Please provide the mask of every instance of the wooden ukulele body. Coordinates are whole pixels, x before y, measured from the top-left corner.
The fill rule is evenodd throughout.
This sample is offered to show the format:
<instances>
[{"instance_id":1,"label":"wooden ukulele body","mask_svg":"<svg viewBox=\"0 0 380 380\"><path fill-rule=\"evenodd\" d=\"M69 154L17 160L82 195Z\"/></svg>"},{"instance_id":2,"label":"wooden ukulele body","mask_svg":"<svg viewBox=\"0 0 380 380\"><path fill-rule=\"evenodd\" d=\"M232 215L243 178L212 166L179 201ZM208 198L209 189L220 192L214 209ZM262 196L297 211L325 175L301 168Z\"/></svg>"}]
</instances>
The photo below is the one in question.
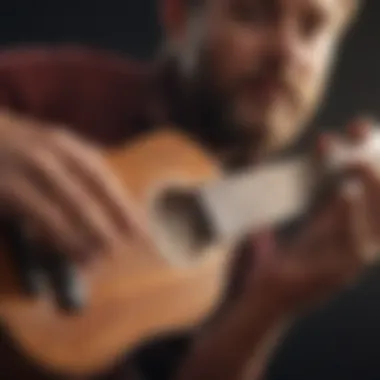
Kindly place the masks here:
<instances>
[{"instance_id":1,"label":"wooden ukulele body","mask_svg":"<svg viewBox=\"0 0 380 380\"><path fill-rule=\"evenodd\" d=\"M136 239L120 249L107 255L92 267L79 268L89 288L89 302L79 315L66 315L58 310L52 299L47 295L37 299L29 299L22 295L14 278L6 252L0 253L0 317L3 325L21 352L38 365L50 371L66 374L86 375L98 372L112 365L119 355L130 350L142 341L161 333L194 326L210 313L221 295L226 256L224 250L211 255L198 264L176 268L155 250L154 241L143 241ZM218 166L202 150L182 135L167 130L154 134L121 148L104 153L111 167L122 181L142 215L146 215L149 196L155 185L161 181L174 176L190 186L197 185L219 176Z\"/></svg>"}]
</instances>

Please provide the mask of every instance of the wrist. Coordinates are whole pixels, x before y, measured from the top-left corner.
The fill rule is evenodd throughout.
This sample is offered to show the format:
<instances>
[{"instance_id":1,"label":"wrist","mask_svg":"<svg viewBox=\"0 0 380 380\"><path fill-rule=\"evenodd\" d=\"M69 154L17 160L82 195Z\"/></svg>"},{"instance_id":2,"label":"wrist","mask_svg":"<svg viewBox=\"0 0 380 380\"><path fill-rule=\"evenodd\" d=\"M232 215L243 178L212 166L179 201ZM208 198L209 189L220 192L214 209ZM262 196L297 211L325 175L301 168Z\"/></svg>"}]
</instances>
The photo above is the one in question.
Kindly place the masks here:
<instances>
[{"instance_id":1,"label":"wrist","mask_svg":"<svg viewBox=\"0 0 380 380\"><path fill-rule=\"evenodd\" d=\"M291 313L288 313L286 308L285 308L280 305L265 298L265 295L259 295L261 296L241 297L235 301L235 305L232 306L231 311L236 324L240 326L241 331L248 335L252 334L255 335L261 331L264 335L266 331L272 331L278 327L283 325L291 319Z\"/></svg>"},{"instance_id":2,"label":"wrist","mask_svg":"<svg viewBox=\"0 0 380 380\"><path fill-rule=\"evenodd\" d=\"M228 316L227 314L221 324L225 326L226 333L223 335L228 336L229 346L234 348L238 355L245 360L247 366L254 368L265 366L267 359L272 352L274 348L281 340L283 335L293 322L293 315L285 312L272 303L266 302L260 298L251 298L249 303L244 299L236 300L235 306L233 304Z\"/></svg>"},{"instance_id":3,"label":"wrist","mask_svg":"<svg viewBox=\"0 0 380 380\"><path fill-rule=\"evenodd\" d=\"M257 289L245 292L236 300L236 308L241 310L241 312L252 317L256 317L266 318L269 323L279 321L287 318L287 315L290 314L292 308L286 302L275 295L257 288Z\"/></svg>"}]
</instances>

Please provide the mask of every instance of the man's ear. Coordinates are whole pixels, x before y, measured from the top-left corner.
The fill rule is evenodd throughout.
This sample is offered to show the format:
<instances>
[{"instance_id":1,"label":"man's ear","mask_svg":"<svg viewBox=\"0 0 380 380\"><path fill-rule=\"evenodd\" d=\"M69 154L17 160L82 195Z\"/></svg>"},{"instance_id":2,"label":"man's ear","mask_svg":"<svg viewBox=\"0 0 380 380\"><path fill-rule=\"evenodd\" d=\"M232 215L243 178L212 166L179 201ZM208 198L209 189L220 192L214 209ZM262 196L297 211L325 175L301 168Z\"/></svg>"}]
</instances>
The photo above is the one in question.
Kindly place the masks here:
<instances>
[{"instance_id":1,"label":"man's ear","mask_svg":"<svg viewBox=\"0 0 380 380\"><path fill-rule=\"evenodd\" d=\"M161 0L161 6L160 15L161 23L168 37L178 38L182 36L185 31L186 25L187 9L186 4L186 0Z\"/></svg>"}]
</instances>

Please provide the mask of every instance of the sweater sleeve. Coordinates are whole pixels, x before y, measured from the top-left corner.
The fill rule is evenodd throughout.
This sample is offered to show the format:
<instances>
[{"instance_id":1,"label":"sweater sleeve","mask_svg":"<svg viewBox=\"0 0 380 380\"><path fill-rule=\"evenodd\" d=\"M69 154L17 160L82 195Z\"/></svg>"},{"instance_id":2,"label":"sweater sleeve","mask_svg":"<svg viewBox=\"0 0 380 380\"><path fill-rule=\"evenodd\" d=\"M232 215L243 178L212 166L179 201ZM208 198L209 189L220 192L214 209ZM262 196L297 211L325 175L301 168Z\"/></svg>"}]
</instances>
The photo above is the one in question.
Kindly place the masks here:
<instances>
[{"instance_id":1,"label":"sweater sleeve","mask_svg":"<svg viewBox=\"0 0 380 380\"><path fill-rule=\"evenodd\" d=\"M77 47L61 47L57 48L40 48L18 49L0 52L0 108L16 112L42 120L63 123L73 130L90 138L100 141L117 141L129 135L133 128L138 128L146 104L144 83L147 71L141 64L133 63L121 57L107 52Z\"/></svg>"}]
</instances>

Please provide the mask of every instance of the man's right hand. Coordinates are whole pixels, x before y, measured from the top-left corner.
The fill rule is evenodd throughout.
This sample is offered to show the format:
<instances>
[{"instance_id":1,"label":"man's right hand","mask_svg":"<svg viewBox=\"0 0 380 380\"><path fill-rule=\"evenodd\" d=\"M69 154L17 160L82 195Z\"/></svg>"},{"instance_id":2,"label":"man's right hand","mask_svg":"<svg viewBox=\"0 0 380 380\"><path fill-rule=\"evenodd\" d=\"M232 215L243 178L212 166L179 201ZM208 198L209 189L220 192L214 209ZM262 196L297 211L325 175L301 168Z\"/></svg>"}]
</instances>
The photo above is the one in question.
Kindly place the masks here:
<instances>
[{"instance_id":1,"label":"man's right hand","mask_svg":"<svg viewBox=\"0 0 380 380\"><path fill-rule=\"evenodd\" d=\"M43 245L49 247L54 251L67 254L70 259L82 261L104 252L136 229L131 218L131 207L119 182L108 169L97 149L62 128L47 127L37 122L8 115L0 115L0 217L16 219Z\"/></svg>"},{"instance_id":2,"label":"man's right hand","mask_svg":"<svg viewBox=\"0 0 380 380\"><path fill-rule=\"evenodd\" d=\"M253 247L251 255L251 265L246 265L247 279L243 297L246 305L252 305L252 298L260 299L277 313L291 313L325 300L356 281L359 275L376 260L380 238L380 180L378 171L370 165L358 162L350 167L351 178L346 180L326 199L309 216L293 237L283 244L277 244L273 234L261 234L253 239ZM352 124L348 136L344 137L353 144L360 144L367 138L371 125L363 120ZM324 140L321 158L325 155L327 159L329 151L334 144L335 137L331 137Z\"/></svg>"}]
</instances>

